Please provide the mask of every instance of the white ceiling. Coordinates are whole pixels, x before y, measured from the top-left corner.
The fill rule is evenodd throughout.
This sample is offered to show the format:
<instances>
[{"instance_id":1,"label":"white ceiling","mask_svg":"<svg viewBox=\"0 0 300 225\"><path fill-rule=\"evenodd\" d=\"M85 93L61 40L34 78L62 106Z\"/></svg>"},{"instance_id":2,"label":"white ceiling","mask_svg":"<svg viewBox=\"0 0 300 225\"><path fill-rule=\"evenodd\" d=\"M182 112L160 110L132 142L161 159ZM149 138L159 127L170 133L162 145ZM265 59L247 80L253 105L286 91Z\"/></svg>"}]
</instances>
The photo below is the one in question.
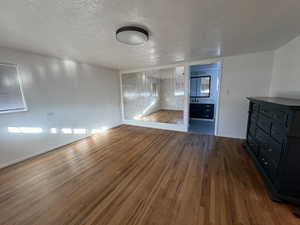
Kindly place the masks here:
<instances>
[{"instance_id":1,"label":"white ceiling","mask_svg":"<svg viewBox=\"0 0 300 225\"><path fill-rule=\"evenodd\" d=\"M0 0L0 46L20 49L47 55L51 55L119 69L132 69L157 65L171 64L183 60L187 61L204 59L221 56L226 56L275 49L292 39L300 34L300 0L295 0ZM142 46L129 46L119 43L115 40L115 30L121 26L136 23L148 27L151 33L150 41Z\"/></svg>"}]
</instances>

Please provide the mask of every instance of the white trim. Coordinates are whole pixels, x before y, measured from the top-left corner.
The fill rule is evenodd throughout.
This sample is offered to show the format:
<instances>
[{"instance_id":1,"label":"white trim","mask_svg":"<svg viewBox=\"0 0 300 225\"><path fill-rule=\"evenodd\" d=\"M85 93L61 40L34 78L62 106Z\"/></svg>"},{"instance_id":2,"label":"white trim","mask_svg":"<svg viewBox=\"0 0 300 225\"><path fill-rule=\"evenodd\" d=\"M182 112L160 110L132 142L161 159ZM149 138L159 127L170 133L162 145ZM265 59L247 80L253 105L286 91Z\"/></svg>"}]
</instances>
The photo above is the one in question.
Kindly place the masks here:
<instances>
[{"instance_id":1,"label":"white trim","mask_svg":"<svg viewBox=\"0 0 300 225\"><path fill-rule=\"evenodd\" d=\"M221 85L223 78L223 71L224 59L220 60L222 61L219 61L220 64L218 78L218 85L217 89L218 89L217 93L217 97L216 101L217 103L215 109L216 114L215 117L215 136L219 136L219 124L220 110L221 94L220 96L221 90Z\"/></svg>"},{"instance_id":2,"label":"white trim","mask_svg":"<svg viewBox=\"0 0 300 225\"><path fill-rule=\"evenodd\" d=\"M120 83L120 91L121 105L121 120L123 121L125 120L124 113L124 109L123 94L122 79L122 74L120 71L119 75Z\"/></svg>"},{"instance_id":3,"label":"white trim","mask_svg":"<svg viewBox=\"0 0 300 225\"><path fill-rule=\"evenodd\" d=\"M216 120L212 119L198 118L188 118L191 120L205 121L209 122L213 122Z\"/></svg>"},{"instance_id":4,"label":"white trim","mask_svg":"<svg viewBox=\"0 0 300 225\"><path fill-rule=\"evenodd\" d=\"M161 66L149 67L137 69L130 70L126 70L120 71L121 74L134 73L140 72L144 72L154 70L158 70L162 69L173 68L182 66L186 66L186 63L179 63L177 64L172 64Z\"/></svg>"},{"instance_id":5,"label":"white trim","mask_svg":"<svg viewBox=\"0 0 300 225\"><path fill-rule=\"evenodd\" d=\"M184 110L184 123L186 131L188 131L189 127L189 114L190 96L190 66L185 65L185 93Z\"/></svg>"},{"instance_id":6,"label":"white trim","mask_svg":"<svg viewBox=\"0 0 300 225\"><path fill-rule=\"evenodd\" d=\"M23 108L25 109L16 109L4 110L0 111L0 114L7 114L11 113L24 112L28 111L27 107Z\"/></svg>"},{"instance_id":7,"label":"white trim","mask_svg":"<svg viewBox=\"0 0 300 225\"><path fill-rule=\"evenodd\" d=\"M20 109L16 109L0 110L0 114L6 114L10 113L23 112L28 111L28 109L24 95L23 86L23 82L20 73L20 69L18 64L6 63L0 63L0 66L12 67L16 68L17 76L18 81L21 94L22 98L22 103L23 101L24 108Z\"/></svg>"},{"instance_id":8,"label":"white trim","mask_svg":"<svg viewBox=\"0 0 300 225\"><path fill-rule=\"evenodd\" d=\"M145 127L161 129L167 130L180 131L187 132L186 126L183 124L175 124L161 123L157 122L141 121L130 120L126 120L122 122L124 123L122 124L129 125Z\"/></svg>"},{"instance_id":9,"label":"white trim","mask_svg":"<svg viewBox=\"0 0 300 225\"><path fill-rule=\"evenodd\" d=\"M214 135L217 136L218 136L219 113L220 95L220 91L222 78L223 68L223 63L224 59L222 58L217 58L215 59L206 60L198 62L193 62L188 64L188 68L189 68L194 65L203 65L215 63L220 63L218 77L217 93L217 97L215 107L215 113L214 117L215 123ZM191 77L190 71L189 72L189 81ZM188 96L190 99L190 92ZM208 121L212 121L214 120L210 120ZM188 105L189 107L189 102ZM191 119L193 119L192 117Z\"/></svg>"},{"instance_id":10,"label":"white trim","mask_svg":"<svg viewBox=\"0 0 300 225\"><path fill-rule=\"evenodd\" d=\"M176 67L181 66L188 66L200 64L201 65L207 64L211 64L215 62L219 62L223 60L225 58L221 57L215 57L217 58L205 59L207 60L191 61L189 63L189 61L177 63L160 66L156 66L141 68L138 69L122 70L119 72L122 74L128 73L143 72L151 70L163 69Z\"/></svg>"}]
</instances>

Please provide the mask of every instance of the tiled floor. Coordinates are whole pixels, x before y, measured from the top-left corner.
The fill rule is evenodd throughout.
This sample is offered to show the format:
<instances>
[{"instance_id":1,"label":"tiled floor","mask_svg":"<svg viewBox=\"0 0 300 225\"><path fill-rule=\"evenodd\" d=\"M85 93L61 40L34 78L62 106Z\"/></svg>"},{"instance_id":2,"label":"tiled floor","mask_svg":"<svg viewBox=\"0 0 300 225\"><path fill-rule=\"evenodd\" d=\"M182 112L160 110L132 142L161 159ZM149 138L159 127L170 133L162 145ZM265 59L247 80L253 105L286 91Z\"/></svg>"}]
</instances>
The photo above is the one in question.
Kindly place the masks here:
<instances>
[{"instance_id":1,"label":"tiled floor","mask_svg":"<svg viewBox=\"0 0 300 225\"><path fill-rule=\"evenodd\" d=\"M210 121L200 120L190 119L189 126L189 131L192 132L202 134L207 134L214 135L214 130L215 126L214 121Z\"/></svg>"}]
</instances>

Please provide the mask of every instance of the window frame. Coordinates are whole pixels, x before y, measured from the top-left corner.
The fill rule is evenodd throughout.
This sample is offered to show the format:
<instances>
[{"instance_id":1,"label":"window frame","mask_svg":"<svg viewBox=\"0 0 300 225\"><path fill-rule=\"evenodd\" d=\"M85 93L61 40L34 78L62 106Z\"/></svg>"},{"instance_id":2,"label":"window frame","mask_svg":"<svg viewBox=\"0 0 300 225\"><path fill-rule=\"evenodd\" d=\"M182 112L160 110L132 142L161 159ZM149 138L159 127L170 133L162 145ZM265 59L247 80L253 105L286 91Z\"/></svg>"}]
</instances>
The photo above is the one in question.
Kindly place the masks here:
<instances>
[{"instance_id":1,"label":"window frame","mask_svg":"<svg viewBox=\"0 0 300 225\"><path fill-rule=\"evenodd\" d=\"M16 69L17 77L16 75L20 91L23 104L24 107L22 108L10 109L2 110L0 107L0 114L6 114L19 112L23 112L28 111L28 109L24 95L23 87L23 83L20 74L20 69L18 64L8 63L4 63L0 62L0 68L1 66L8 67L12 67Z\"/></svg>"}]
</instances>

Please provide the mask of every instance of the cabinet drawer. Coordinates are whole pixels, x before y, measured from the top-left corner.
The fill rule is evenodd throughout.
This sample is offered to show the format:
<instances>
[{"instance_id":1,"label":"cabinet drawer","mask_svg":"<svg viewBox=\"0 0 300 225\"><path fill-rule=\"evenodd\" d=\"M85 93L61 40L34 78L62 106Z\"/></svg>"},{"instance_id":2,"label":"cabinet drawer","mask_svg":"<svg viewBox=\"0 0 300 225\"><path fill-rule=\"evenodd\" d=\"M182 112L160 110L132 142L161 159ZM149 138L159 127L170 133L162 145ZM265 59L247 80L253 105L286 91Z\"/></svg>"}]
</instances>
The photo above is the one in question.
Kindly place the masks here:
<instances>
[{"instance_id":1,"label":"cabinet drawer","mask_svg":"<svg viewBox=\"0 0 300 225\"><path fill-rule=\"evenodd\" d=\"M261 114L260 114L258 118L257 125L258 123L258 126L262 129L268 134L270 133L272 121L267 117Z\"/></svg>"},{"instance_id":2,"label":"cabinet drawer","mask_svg":"<svg viewBox=\"0 0 300 225\"><path fill-rule=\"evenodd\" d=\"M211 119L212 119L212 116L208 113L202 113L200 117L200 118Z\"/></svg>"},{"instance_id":3,"label":"cabinet drawer","mask_svg":"<svg viewBox=\"0 0 300 225\"><path fill-rule=\"evenodd\" d=\"M253 136L249 135L247 137L247 141L248 145L253 153L257 156L259 153L259 147L257 143L257 141Z\"/></svg>"},{"instance_id":4,"label":"cabinet drawer","mask_svg":"<svg viewBox=\"0 0 300 225\"><path fill-rule=\"evenodd\" d=\"M215 105L209 104L203 104L202 107L207 109L211 109L212 110L214 106Z\"/></svg>"},{"instance_id":5,"label":"cabinet drawer","mask_svg":"<svg viewBox=\"0 0 300 225\"><path fill-rule=\"evenodd\" d=\"M259 109L259 112L269 117L272 117L273 114L272 113L273 110L269 107L265 105L261 105Z\"/></svg>"},{"instance_id":6,"label":"cabinet drawer","mask_svg":"<svg viewBox=\"0 0 300 225\"><path fill-rule=\"evenodd\" d=\"M257 128L256 134L256 138L260 143L264 143L266 142L267 144L268 135L266 135L266 133L259 128Z\"/></svg>"},{"instance_id":7,"label":"cabinet drawer","mask_svg":"<svg viewBox=\"0 0 300 225\"><path fill-rule=\"evenodd\" d=\"M273 141L270 141L270 139L268 145L266 145L264 146L268 148L261 148L260 150L265 157L275 165L277 166L279 163L281 155L282 147L283 146Z\"/></svg>"},{"instance_id":8,"label":"cabinet drawer","mask_svg":"<svg viewBox=\"0 0 300 225\"><path fill-rule=\"evenodd\" d=\"M256 126L255 121L254 123L252 119L249 124L249 131L248 129L249 134L251 134L254 138L256 134Z\"/></svg>"},{"instance_id":9,"label":"cabinet drawer","mask_svg":"<svg viewBox=\"0 0 300 225\"><path fill-rule=\"evenodd\" d=\"M272 113L272 118L277 121L281 123L285 126L287 123L286 124L287 119L287 115L288 115L286 111L278 110L274 110Z\"/></svg>"},{"instance_id":10,"label":"cabinet drawer","mask_svg":"<svg viewBox=\"0 0 300 225\"><path fill-rule=\"evenodd\" d=\"M273 165L273 163L266 158L263 154L260 154L259 159L261 165L264 169L267 174L268 174L272 181L274 181L276 176L277 167Z\"/></svg>"},{"instance_id":11,"label":"cabinet drawer","mask_svg":"<svg viewBox=\"0 0 300 225\"><path fill-rule=\"evenodd\" d=\"M214 105L212 104L190 104L190 117L195 118L213 119L214 117Z\"/></svg>"},{"instance_id":12,"label":"cabinet drawer","mask_svg":"<svg viewBox=\"0 0 300 225\"><path fill-rule=\"evenodd\" d=\"M281 127L280 124L274 123L273 121L270 133L271 137L279 143L280 143L280 144L284 142L286 138L285 129L286 128Z\"/></svg>"},{"instance_id":13,"label":"cabinet drawer","mask_svg":"<svg viewBox=\"0 0 300 225\"><path fill-rule=\"evenodd\" d=\"M255 103L253 105L253 111L258 112L259 110L259 104Z\"/></svg>"},{"instance_id":14,"label":"cabinet drawer","mask_svg":"<svg viewBox=\"0 0 300 225\"><path fill-rule=\"evenodd\" d=\"M212 111L212 109L210 108L204 108L203 111L207 113L211 113Z\"/></svg>"},{"instance_id":15,"label":"cabinet drawer","mask_svg":"<svg viewBox=\"0 0 300 225\"><path fill-rule=\"evenodd\" d=\"M259 105L260 104L256 103L251 102L250 105L250 111L254 113L258 113L259 111Z\"/></svg>"},{"instance_id":16,"label":"cabinet drawer","mask_svg":"<svg viewBox=\"0 0 300 225\"><path fill-rule=\"evenodd\" d=\"M268 159L270 162L271 160L273 164L278 165L278 162L279 164L282 148L282 144L280 144L276 142L262 131L259 129L257 129L256 133L256 137L258 141L260 154L261 153L265 155L263 156Z\"/></svg>"}]
</instances>

